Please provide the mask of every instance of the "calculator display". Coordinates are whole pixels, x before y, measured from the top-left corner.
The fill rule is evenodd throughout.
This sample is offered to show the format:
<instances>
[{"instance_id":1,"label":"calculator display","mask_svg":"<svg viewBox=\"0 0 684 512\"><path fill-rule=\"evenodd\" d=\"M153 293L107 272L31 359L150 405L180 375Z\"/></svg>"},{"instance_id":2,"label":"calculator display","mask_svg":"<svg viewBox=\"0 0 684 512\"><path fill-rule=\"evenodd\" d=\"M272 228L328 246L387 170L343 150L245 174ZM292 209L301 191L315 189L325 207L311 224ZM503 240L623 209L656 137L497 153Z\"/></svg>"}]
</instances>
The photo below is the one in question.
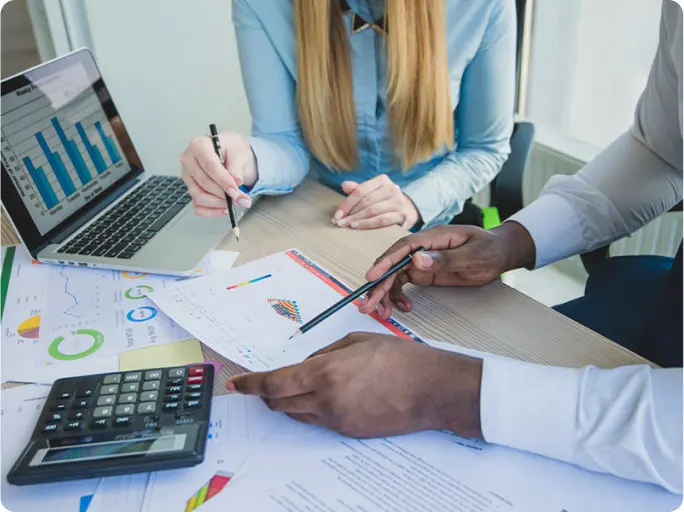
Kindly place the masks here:
<instances>
[{"instance_id":1,"label":"calculator display","mask_svg":"<svg viewBox=\"0 0 684 512\"><path fill-rule=\"evenodd\" d=\"M182 450L185 445L186 434L177 434L151 438L139 439L132 439L67 447L44 448L37 450L29 466L37 466L73 462L89 461L119 457L135 456Z\"/></svg>"}]
</instances>

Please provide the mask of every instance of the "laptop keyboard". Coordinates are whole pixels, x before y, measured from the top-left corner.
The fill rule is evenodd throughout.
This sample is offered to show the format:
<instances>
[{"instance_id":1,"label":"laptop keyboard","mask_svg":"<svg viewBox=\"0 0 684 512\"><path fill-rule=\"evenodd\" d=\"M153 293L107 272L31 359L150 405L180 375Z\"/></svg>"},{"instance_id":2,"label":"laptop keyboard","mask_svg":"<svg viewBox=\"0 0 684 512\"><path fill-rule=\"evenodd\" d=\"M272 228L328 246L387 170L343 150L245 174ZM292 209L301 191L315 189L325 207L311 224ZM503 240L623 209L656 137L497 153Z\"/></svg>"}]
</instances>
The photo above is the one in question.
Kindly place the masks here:
<instances>
[{"instance_id":1,"label":"laptop keyboard","mask_svg":"<svg viewBox=\"0 0 684 512\"><path fill-rule=\"evenodd\" d=\"M186 186L180 178L165 176L154 176L146 181L138 188L67 244L56 252L60 253L97 256L110 258L129 259L133 256L191 201Z\"/></svg>"}]
</instances>

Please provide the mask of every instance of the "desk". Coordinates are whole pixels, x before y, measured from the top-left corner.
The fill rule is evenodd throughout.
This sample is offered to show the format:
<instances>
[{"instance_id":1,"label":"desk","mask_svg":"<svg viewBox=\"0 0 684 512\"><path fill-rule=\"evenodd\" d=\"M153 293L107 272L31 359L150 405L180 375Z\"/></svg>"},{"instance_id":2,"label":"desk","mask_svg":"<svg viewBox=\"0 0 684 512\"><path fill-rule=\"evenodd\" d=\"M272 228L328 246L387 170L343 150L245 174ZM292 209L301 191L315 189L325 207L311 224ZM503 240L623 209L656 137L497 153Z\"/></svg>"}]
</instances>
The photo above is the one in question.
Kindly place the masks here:
<instances>
[{"instance_id":1,"label":"desk","mask_svg":"<svg viewBox=\"0 0 684 512\"><path fill-rule=\"evenodd\" d=\"M470 348L491 352L532 362L577 367L591 364L604 368L643 363L648 361L498 281L480 288L412 288L407 291L414 303L413 313L409 314L397 312L396 318L423 337L455 343ZM241 242L229 238L220 245L219 249L240 251L238 265L288 248L297 248L352 287L360 286L364 281L364 274L376 258L397 239L406 235L406 231L398 227L366 231L356 231L333 226L330 220L341 197L337 193L317 183L305 181L292 195L262 198L241 222ZM221 361L225 365L220 372L219 382L241 369L205 347L205 354L208 359ZM17 243L14 235L6 231L7 226L3 221L3 243Z\"/></svg>"}]
</instances>

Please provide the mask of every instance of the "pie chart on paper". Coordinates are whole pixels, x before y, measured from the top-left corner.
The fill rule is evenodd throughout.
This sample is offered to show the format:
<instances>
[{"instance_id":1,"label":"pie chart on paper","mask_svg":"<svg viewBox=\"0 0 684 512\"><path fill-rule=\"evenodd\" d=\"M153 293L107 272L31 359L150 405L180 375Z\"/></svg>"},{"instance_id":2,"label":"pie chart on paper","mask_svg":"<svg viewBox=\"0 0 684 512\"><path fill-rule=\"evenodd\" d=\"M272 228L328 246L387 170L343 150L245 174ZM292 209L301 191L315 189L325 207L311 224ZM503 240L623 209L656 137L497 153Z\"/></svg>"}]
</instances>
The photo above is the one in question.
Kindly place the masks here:
<instances>
[{"instance_id":1,"label":"pie chart on paper","mask_svg":"<svg viewBox=\"0 0 684 512\"><path fill-rule=\"evenodd\" d=\"M18 334L22 337L30 339L39 339L40 315L36 315L29 318L20 324L17 330Z\"/></svg>"}]
</instances>

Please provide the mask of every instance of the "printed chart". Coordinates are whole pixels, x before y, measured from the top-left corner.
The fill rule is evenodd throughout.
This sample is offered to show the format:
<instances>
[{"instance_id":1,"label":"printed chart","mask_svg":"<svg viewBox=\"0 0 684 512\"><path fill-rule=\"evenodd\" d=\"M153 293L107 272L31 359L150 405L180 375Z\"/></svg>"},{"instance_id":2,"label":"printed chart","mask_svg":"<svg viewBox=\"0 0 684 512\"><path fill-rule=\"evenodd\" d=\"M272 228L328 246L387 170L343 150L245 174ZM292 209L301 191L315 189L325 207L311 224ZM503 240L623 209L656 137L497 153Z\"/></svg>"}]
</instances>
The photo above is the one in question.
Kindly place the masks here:
<instances>
[{"instance_id":1,"label":"printed chart","mask_svg":"<svg viewBox=\"0 0 684 512\"><path fill-rule=\"evenodd\" d=\"M174 282L178 278L125 272L116 272L38 264L19 246L2 247L2 351L0 359L3 379L7 381L52 383L55 379L67 376L114 371L118 369L118 354L130 349L192 338L145 297L146 293ZM230 269L237 253L214 251L198 270L200 274Z\"/></svg>"},{"instance_id":2,"label":"printed chart","mask_svg":"<svg viewBox=\"0 0 684 512\"><path fill-rule=\"evenodd\" d=\"M21 337L29 339L39 339L40 321L40 314L35 315L30 317L21 323L17 329L17 334Z\"/></svg>"},{"instance_id":3,"label":"printed chart","mask_svg":"<svg viewBox=\"0 0 684 512\"><path fill-rule=\"evenodd\" d=\"M178 277L157 275L131 271L117 271L86 269L68 266L61 267L50 266L47 275L46 304L54 305L43 314L39 341L48 347L46 362L74 361L94 356L120 353L126 350L190 339L191 335L158 309L145 295L177 283ZM195 274L200 275L230 269L237 253L215 251L196 270Z\"/></svg>"},{"instance_id":4,"label":"printed chart","mask_svg":"<svg viewBox=\"0 0 684 512\"><path fill-rule=\"evenodd\" d=\"M94 355L105 355L150 345L183 340L193 337L165 315L159 313L158 309L146 298L146 294L157 289L162 289L176 279L170 277L68 267L51 267L48 272L46 303L60 306L51 308L43 314L41 334L41 342L48 344L48 362L82 359Z\"/></svg>"},{"instance_id":5,"label":"printed chart","mask_svg":"<svg viewBox=\"0 0 684 512\"><path fill-rule=\"evenodd\" d=\"M181 512L214 510L217 497L228 491L234 474L238 475L250 454L265 441L291 444L318 428L294 420L282 413L271 411L259 397L235 394L213 397L205 460L202 464L189 468L156 472L151 475L141 512Z\"/></svg>"},{"instance_id":6,"label":"printed chart","mask_svg":"<svg viewBox=\"0 0 684 512\"><path fill-rule=\"evenodd\" d=\"M354 330L392 334L408 338L416 338L410 331L392 319L386 321L374 316L361 314L356 306L351 304L306 334L290 340L299 325L311 319L349 293L349 289L320 267L295 250L289 250L243 265L223 275L197 279L172 285L163 290L152 292L149 296L161 309L201 341L228 358L254 371L266 370L282 365L287 356L289 364L303 360L311 353L338 340Z\"/></svg>"},{"instance_id":7,"label":"printed chart","mask_svg":"<svg viewBox=\"0 0 684 512\"><path fill-rule=\"evenodd\" d=\"M78 328L48 341L41 340L44 312L47 308L45 284L51 271L60 272L61 268L34 263L22 248L11 246L3 249L2 290L4 307L2 317L2 374L4 380L24 382L51 382L63 376L115 370L118 362L109 358L99 358L94 361L86 357L96 354L103 341L102 333L92 329ZM57 304L58 311L67 310L72 314L78 314L78 305L72 300ZM50 362L62 364L46 364ZM81 355L82 359L74 355Z\"/></svg>"},{"instance_id":8,"label":"printed chart","mask_svg":"<svg viewBox=\"0 0 684 512\"><path fill-rule=\"evenodd\" d=\"M201 505L222 491L229 482L233 476L233 473L222 472L218 472L212 476L210 480L203 485L188 501L186 505L185 512L191 512L197 509Z\"/></svg>"},{"instance_id":9,"label":"printed chart","mask_svg":"<svg viewBox=\"0 0 684 512\"><path fill-rule=\"evenodd\" d=\"M302 323L301 315L296 301L281 299L275 299L269 298L267 301L275 312L276 314L300 324Z\"/></svg>"},{"instance_id":10,"label":"printed chart","mask_svg":"<svg viewBox=\"0 0 684 512\"><path fill-rule=\"evenodd\" d=\"M1 281L2 285L2 362L3 378L7 380L6 370L11 371L12 365L8 364L9 354L15 354L22 359L34 353L34 345L38 345L41 321L41 313L45 296L45 285L46 271L44 265L34 264L22 247L18 246L2 247L3 260Z\"/></svg>"}]
</instances>

